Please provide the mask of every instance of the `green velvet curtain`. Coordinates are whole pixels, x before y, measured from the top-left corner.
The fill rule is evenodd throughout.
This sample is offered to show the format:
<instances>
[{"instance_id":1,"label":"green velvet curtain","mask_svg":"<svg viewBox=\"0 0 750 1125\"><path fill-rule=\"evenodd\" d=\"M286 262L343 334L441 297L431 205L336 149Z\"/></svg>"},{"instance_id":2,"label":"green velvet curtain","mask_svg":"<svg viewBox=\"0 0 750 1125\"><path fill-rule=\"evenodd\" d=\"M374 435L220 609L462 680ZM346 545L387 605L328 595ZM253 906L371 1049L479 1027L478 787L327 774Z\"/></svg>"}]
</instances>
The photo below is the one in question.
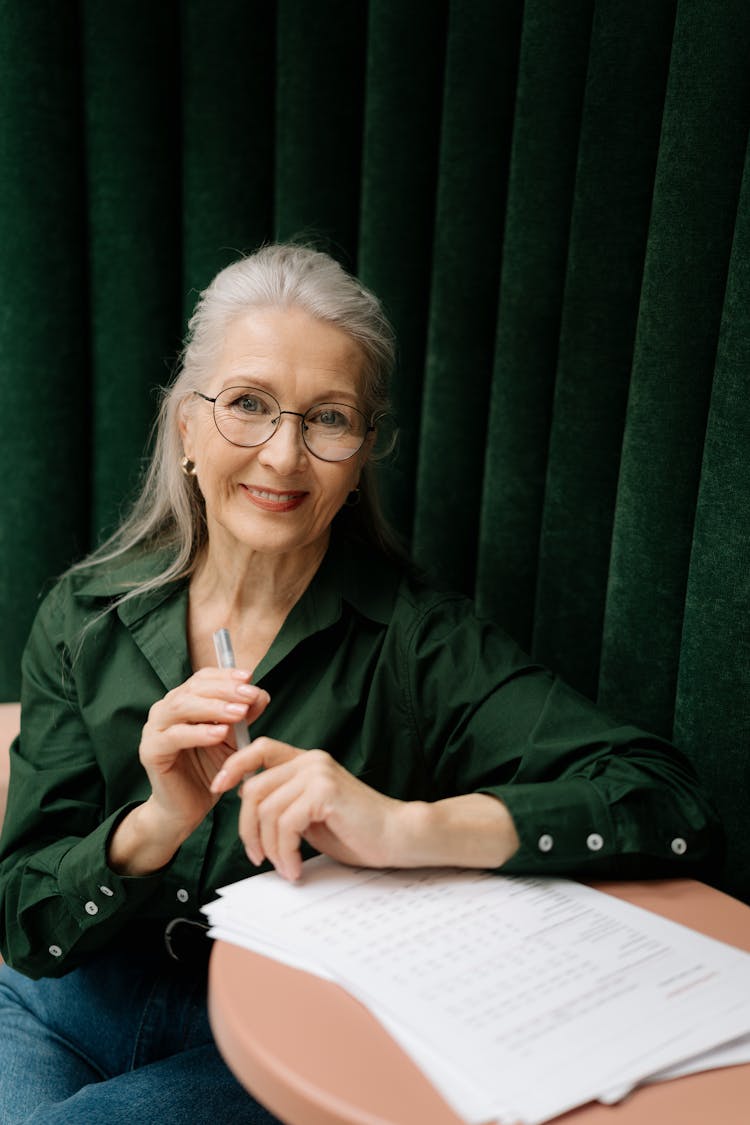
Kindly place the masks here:
<instances>
[{"instance_id":1,"label":"green velvet curtain","mask_svg":"<svg viewBox=\"0 0 750 1125\"><path fill-rule=\"evenodd\" d=\"M401 434L397 455L381 470L386 506L421 562L470 594L539 658L614 711L675 738L692 758L724 815L730 844L722 885L750 899L750 628L750 160L750 4L738 0L159 0L0 0L0 504L1 698L17 697L19 655L43 585L114 524L138 477L160 386L173 369L194 296L223 264L267 239L307 235L335 253L383 297L397 329L401 355L392 397Z\"/></svg>"}]
</instances>

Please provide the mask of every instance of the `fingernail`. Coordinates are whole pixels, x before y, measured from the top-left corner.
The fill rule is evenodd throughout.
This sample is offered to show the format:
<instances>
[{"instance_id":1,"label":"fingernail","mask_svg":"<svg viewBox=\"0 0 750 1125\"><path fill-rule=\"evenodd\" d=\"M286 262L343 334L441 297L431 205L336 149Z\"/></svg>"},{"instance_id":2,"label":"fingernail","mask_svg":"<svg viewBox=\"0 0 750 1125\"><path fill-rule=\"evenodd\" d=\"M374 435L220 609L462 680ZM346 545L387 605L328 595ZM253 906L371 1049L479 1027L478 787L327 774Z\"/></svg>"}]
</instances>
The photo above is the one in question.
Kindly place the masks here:
<instances>
[{"instance_id":1,"label":"fingernail","mask_svg":"<svg viewBox=\"0 0 750 1125\"><path fill-rule=\"evenodd\" d=\"M258 693L258 689L251 685L243 684L236 689L237 696L247 699L254 699Z\"/></svg>"},{"instance_id":2,"label":"fingernail","mask_svg":"<svg viewBox=\"0 0 750 1125\"><path fill-rule=\"evenodd\" d=\"M232 669L232 677L238 680L245 681L249 679L251 674L249 670L237 669Z\"/></svg>"},{"instance_id":3,"label":"fingernail","mask_svg":"<svg viewBox=\"0 0 750 1125\"><path fill-rule=\"evenodd\" d=\"M227 770L221 769L215 776L211 783L210 788L212 792L217 792L222 788L227 776Z\"/></svg>"},{"instance_id":4,"label":"fingernail","mask_svg":"<svg viewBox=\"0 0 750 1125\"><path fill-rule=\"evenodd\" d=\"M229 703L225 705L225 713L229 715L238 716L244 715L247 709L246 704L239 704Z\"/></svg>"}]
</instances>

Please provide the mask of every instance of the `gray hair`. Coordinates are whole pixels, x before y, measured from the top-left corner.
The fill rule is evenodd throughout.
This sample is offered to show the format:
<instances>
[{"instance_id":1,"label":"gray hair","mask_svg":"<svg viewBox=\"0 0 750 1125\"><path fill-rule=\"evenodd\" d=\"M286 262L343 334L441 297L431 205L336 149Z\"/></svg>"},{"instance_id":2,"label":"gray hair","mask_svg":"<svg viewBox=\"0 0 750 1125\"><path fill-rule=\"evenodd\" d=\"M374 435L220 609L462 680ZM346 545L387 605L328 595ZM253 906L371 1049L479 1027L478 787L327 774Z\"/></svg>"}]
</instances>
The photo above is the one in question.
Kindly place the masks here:
<instances>
[{"instance_id":1,"label":"gray hair","mask_svg":"<svg viewBox=\"0 0 750 1125\"><path fill-rule=\"evenodd\" d=\"M122 597L118 602L192 574L207 538L204 500L193 478L185 476L180 465L183 452L178 422L181 407L192 391L207 384L221 350L226 330L235 319L251 308L300 308L319 320L334 324L356 341L365 357L361 392L363 412L377 425L389 411L388 389L395 358L395 343L392 329L377 298L326 253L300 245L272 243L224 268L201 294L188 324L188 333L175 379L163 392L154 432L154 451L133 508L113 535L75 569L112 562L134 549L166 550L168 562L161 572ZM372 456L363 469L360 486L361 502L355 507L344 507L335 518L350 532L387 556L403 556L400 543L381 511Z\"/></svg>"}]
</instances>

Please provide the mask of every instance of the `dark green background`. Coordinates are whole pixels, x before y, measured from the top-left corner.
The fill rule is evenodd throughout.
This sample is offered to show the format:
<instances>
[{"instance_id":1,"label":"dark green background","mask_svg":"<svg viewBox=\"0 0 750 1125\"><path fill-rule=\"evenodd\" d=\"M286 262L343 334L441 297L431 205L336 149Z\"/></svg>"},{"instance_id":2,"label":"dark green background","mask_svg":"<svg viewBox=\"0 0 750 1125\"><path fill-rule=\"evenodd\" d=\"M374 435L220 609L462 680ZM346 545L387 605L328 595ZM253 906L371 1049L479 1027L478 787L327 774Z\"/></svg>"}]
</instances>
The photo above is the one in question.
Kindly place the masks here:
<instances>
[{"instance_id":1,"label":"dark green background","mask_svg":"<svg viewBox=\"0 0 750 1125\"><path fill-rule=\"evenodd\" d=\"M604 705L675 738L691 756L725 816L731 848L722 885L750 899L750 612L750 164L750 4L743 0L277 0L0 0L0 597L2 604L0 694L17 698L19 656L42 585L112 526L139 473L158 387L170 376L194 296L222 265L269 238L314 234L382 296L399 333L401 359L393 394L402 435L397 457L382 473L388 509L421 560L467 591L538 656Z\"/></svg>"}]
</instances>

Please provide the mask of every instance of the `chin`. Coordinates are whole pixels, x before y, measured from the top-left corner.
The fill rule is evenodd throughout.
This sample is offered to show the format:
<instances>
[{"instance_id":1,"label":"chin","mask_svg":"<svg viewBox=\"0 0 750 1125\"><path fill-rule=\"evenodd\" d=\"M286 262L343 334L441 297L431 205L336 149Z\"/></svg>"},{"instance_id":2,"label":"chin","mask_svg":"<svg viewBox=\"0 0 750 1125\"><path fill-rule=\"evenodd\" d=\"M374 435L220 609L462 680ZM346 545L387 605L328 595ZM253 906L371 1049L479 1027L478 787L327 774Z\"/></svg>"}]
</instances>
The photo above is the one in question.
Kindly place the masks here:
<instances>
[{"instance_id":1,"label":"chin","mask_svg":"<svg viewBox=\"0 0 750 1125\"><path fill-rule=\"evenodd\" d=\"M269 555L282 555L309 547L325 537L326 543L330 532L327 525L321 532L310 528L294 527L287 523L286 527L277 516L274 520L234 520L221 522L218 538L228 538L234 541L237 548ZM209 526L209 539L213 536Z\"/></svg>"}]
</instances>

